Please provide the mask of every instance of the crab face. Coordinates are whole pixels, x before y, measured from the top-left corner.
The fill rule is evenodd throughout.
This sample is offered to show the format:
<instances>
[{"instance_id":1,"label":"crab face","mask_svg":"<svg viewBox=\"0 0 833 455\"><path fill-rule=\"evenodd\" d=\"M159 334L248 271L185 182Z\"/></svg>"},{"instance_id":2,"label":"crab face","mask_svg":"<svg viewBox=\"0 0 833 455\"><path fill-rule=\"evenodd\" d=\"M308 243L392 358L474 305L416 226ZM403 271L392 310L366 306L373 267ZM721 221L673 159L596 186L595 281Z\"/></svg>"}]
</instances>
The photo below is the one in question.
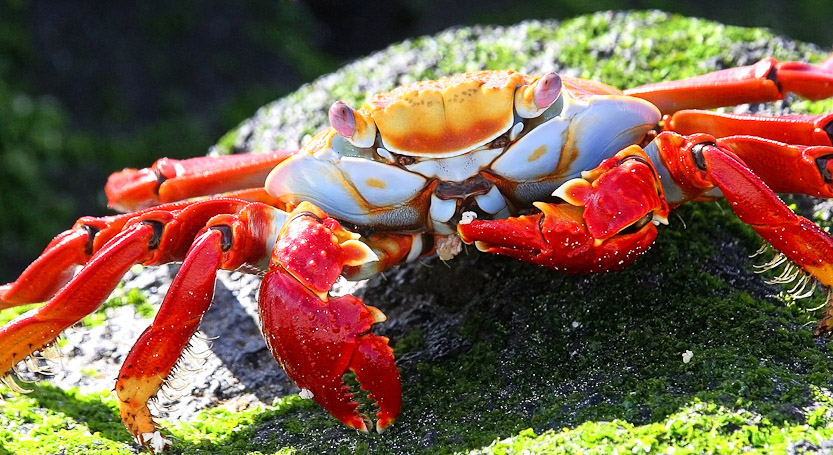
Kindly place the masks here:
<instances>
[{"instance_id":1,"label":"crab face","mask_svg":"<svg viewBox=\"0 0 833 455\"><path fill-rule=\"evenodd\" d=\"M293 206L308 200L342 221L379 230L424 231L451 234L464 212L473 211L482 219L508 216L529 209L533 201L547 200L558 186L618 150L641 139L659 120L659 112L649 103L622 95L615 89L599 84L589 87L551 73L539 78L510 71L485 71L408 85L375 96L358 111L339 101L329 111L332 127L316 136L302 152L277 166L266 181L267 191ZM612 124L616 128L598 129L599 124ZM581 133L592 128L593 134Z\"/></svg>"}]
</instances>

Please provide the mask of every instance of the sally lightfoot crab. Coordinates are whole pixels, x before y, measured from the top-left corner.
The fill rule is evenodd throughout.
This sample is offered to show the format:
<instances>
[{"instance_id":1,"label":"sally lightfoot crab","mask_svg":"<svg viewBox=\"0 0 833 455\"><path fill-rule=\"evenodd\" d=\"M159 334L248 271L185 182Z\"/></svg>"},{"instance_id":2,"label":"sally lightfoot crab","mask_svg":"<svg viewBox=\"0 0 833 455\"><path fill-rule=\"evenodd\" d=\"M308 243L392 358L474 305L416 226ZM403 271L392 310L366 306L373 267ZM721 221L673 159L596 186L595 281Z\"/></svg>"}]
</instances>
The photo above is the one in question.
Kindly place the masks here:
<instances>
[{"instance_id":1,"label":"sally lightfoot crab","mask_svg":"<svg viewBox=\"0 0 833 455\"><path fill-rule=\"evenodd\" d=\"M350 295L335 297L329 291L340 276L356 280L431 254L450 260L464 244L572 274L624 268L650 247L670 211L684 202L725 198L734 212L805 274L825 286L833 285L833 240L816 225L792 212L774 193L783 192L833 198L833 114L772 117L720 114L702 109L782 99L788 91L813 100L833 97L833 57L818 65L764 59L754 65L621 91L602 83L550 74L531 76L509 71L485 71L407 85L375 96L358 111L339 101L329 109L330 125L301 150L176 160L161 159L145 170L128 169L111 176L106 188L111 206L126 213L102 218L82 217L73 228L59 235L16 281L0 287L0 309L33 302L47 302L0 328L0 370L10 372L29 356L48 347L62 331L99 307L131 265L183 262L155 318L128 354L116 382L121 418L136 440L156 453L168 446L147 406L172 373L211 302L217 269L240 270L263 276L259 299L261 329L273 355L301 390L348 426L363 431L387 429L400 413L400 379L387 338L374 334L372 325L386 320L381 311ZM341 376L350 370L378 408L374 421L362 414ZM833 333L833 307L829 306L816 333ZM10 373L3 381L18 389Z\"/></svg>"}]
</instances>

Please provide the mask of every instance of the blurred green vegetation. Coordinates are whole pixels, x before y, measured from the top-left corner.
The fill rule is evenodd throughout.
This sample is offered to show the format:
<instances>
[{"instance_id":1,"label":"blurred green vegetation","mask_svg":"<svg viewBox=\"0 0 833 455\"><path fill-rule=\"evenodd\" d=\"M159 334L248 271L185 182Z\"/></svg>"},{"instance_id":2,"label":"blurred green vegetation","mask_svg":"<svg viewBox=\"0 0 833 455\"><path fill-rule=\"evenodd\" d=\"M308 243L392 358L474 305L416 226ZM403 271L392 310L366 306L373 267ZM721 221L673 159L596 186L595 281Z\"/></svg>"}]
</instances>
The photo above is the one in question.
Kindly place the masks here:
<instances>
[{"instance_id":1,"label":"blurred green vegetation","mask_svg":"<svg viewBox=\"0 0 833 455\"><path fill-rule=\"evenodd\" d=\"M510 2L491 0L403 0L384 2L372 8L357 1L248 2L244 5L229 5L209 0L192 0L167 4L101 4L78 2L28 2L21 0L0 0L0 215L0 282L10 281L44 248L50 238L68 227L82 214L107 214L102 190L107 174L125 167L144 167L163 156L179 158L204 154L217 138L265 104L317 76L331 71L344 62L403 39L434 32L450 26L480 23L511 24L527 18L565 18L596 10L656 8L691 16L702 16L730 24L764 26L792 37L828 46L833 42L833 3L828 0L778 1L600 1L558 0L535 2Z\"/></svg>"},{"instance_id":2,"label":"blurred green vegetation","mask_svg":"<svg viewBox=\"0 0 833 455\"><path fill-rule=\"evenodd\" d=\"M244 39L224 41L242 31L231 27L214 42L202 36L221 26L210 22L224 13L212 10L212 2L185 2L166 6L82 7L80 11L61 10L80 5L49 5L12 0L0 0L0 214L0 282L10 281L39 254L52 237L71 226L80 215L108 215L103 189L108 174L126 167L146 167L160 157L184 158L204 154L221 134L252 114L259 106L296 88L304 81L337 68L339 60L309 47L312 17L303 17L306 10L288 2L264 2L246 9ZM127 23L138 31L138 36L117 30ZM237 61L238 46L248 49L249 57ZM99 8L107 25L89 23L103 19L93 11ZM108 33L116 34L108 44Z\"/></svg>"}]
</instances>

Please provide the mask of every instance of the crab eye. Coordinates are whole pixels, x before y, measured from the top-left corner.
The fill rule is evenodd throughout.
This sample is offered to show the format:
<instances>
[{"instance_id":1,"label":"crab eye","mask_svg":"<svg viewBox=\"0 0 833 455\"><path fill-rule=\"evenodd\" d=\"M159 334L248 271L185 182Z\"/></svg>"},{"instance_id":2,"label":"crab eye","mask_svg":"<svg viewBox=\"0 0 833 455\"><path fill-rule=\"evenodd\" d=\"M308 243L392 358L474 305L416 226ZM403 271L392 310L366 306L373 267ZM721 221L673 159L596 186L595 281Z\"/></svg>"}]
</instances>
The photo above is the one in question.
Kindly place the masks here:
<instances>
[{"instance_id":1,"label":"crab eye","mask_svg":"<svg viewBox=\"0 0 833 455\"><path fill-rule=\"evenodd\" d=\"M364 148L370 147L375 142L377 129L372 117L364 115L360 112L355 110L342 101L337 101L331 105L328 114L331 125L338 133L346 138L352 144L357 147Z\"/></svg>"},{"instance_id":2,"label":"crab eye","mask_svg":"<svg viewBox=\"0 0 833 455\"><path fill-rule=\"evenodd\" d=\"M556 72L551 72L538 79L531 84L519 87L515 94L515 99L514 101L516 113L523 118L534 118L539 116L557 100L562 90L562 82L560 77Z\"/></svg>"}]
</instances>

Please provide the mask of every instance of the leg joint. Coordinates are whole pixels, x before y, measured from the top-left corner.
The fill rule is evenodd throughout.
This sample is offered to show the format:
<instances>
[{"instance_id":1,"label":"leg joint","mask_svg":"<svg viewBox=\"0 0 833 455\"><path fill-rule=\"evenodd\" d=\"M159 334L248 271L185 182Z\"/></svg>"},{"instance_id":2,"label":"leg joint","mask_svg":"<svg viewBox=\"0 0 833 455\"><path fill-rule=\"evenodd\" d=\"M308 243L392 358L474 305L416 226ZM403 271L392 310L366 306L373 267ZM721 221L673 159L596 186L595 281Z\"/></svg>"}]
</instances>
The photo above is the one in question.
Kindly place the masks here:
<instances>
[{"instance_id":1,"label":"leg joint","mask_svg":"<svg viewBox=\"0 0 833 455\"><path fill-rule=\"evenodd\" d=\"M815 163L819 171L822 178L825 183L833 183L833 175L828 167L828 162L833 158L833 154L829 154L827 155L821 156L815 159Z\"/></svg>"},{"instance_id":2,"label":"leg joint","mask_svg":"<svg viewBox=\"0 0 833 455\"><path fill-rule=\"evenodd\" d=\"M159 247L165 227L165 223L155 220L144 220L139 223L153 227L154 233L148 243L149 250L153 250Z\"/></svg>"},{"instance_id":3,"label":"leg joint","mask_svg":"<svg viewBox=\"0 0 833 455\"><path fill-rule=\"evenodd\" d=\"M227 225L216 225L208 228L210 229L219 231L222 235L221 236L221 249L224 251L228 251L232 248L233 244L233 232L231 227Z\"/></svg>"},{"instance_id":4,"label":"leg joint","mask_svg":"<svg viewBox=\"0 0 833 455\"><path fill-rule=\"evenodd\" d=\"M706 163L705 158L703 155L703 148L717 145L713 142L702 142L697 144L696 144L691 148L691 152L694 164L701 170L706 170Z\"/></svg>"},{"instance_id":5,"label":"leg joint","mask_svg":"<svg viewBox=\"0 0 833 455\"><path fill-rule=\"evenodd\" d=\"M94 242L95 238L100 231L100 229L92 225L84 224L83 227L87 234L87 242L85 246L85 252L88 256L93 254Z\"/></svg>"}]
</instances>

